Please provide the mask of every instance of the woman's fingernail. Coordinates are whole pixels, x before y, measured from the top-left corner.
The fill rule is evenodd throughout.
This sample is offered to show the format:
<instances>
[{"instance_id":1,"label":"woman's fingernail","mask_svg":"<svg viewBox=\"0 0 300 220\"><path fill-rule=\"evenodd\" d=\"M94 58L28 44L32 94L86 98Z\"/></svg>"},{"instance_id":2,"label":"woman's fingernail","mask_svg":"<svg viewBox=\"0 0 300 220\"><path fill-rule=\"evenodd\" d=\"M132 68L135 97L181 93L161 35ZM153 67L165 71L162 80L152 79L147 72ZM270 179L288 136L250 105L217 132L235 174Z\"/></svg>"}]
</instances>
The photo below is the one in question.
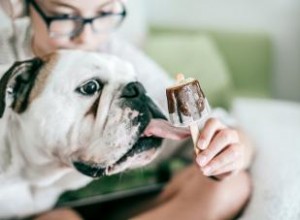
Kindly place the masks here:
<instances>
[{"instance_id":1,"label":"woman's fingernail","mask_svg":"<svg viewBox=\"0 0 300 220\"><path fill-rule=\"evenodd\" d=\"M205 140L200 138L198 142L198 145L200 149L204 150L206 147L206 141Z\"/></svg>"},{"instance_id":2,"label":"woman's fingernail","mask_svg":"<svg viewBox=\"0 0 300 220\"><path fill-rule=\"evenodd\" d=\"M211 171L211 167L207 166L208 167L203 168L203 170L202 170L205 175L209 175Z\"/></svg>"},{"instance_id":3,"label":"woman's fingernail","mask_svg":"<svg viewBox=\"0 0 300 220\"><path fill-rule=\"evenodd\" d=\"M199 166L204 166L206 162L206 157L205 156L201 156L197 158L197 162L201 165Z\"/></svg>"}]
</instances>

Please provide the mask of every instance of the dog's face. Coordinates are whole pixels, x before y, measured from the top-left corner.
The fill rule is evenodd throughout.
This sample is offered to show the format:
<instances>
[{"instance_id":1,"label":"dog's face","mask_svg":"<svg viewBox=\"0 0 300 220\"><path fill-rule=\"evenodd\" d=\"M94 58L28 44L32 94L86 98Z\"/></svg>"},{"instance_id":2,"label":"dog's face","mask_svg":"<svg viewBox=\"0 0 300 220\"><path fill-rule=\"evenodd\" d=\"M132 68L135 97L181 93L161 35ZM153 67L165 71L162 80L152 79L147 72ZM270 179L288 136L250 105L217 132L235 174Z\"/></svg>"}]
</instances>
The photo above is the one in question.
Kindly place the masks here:
<instances>
[{"instance_id":1,"label":"dog's face","mask_svg":"<svg viewBox=\"0 0 300 220\"><path fill-rule=\"evenodd\" d=\"M112 56L80 51L58 51L60 52L47 56L44 61L37 59L15 64L1 79L0 90L2 102L0 106L0 114L4 112L3 118L7 118L10 122L11 129L15 134L21 145L25 156L28 160L33 159L39 164L51 160L57 161L64 166L73 166L79 171L86 175L94 177L116 173L126 169L140 166L148 163L155 157L162 140L155 137L144 137L143 133L152 118L165 118L157 107L147 95L145 90L141 84L135 81L135 72L131 65Z\"/></svg>"}]
</instances>

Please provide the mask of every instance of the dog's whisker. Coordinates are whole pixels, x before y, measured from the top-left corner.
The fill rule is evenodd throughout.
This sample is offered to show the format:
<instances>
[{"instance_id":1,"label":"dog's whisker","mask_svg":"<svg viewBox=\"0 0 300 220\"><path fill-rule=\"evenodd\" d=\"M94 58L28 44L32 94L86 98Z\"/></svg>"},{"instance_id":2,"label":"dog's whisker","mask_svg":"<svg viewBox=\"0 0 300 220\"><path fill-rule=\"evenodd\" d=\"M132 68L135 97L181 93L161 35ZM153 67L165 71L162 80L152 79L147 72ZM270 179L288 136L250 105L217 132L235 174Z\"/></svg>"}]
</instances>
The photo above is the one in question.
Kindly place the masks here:
<instances>
[{"instance_id":1,"label":"dog's whisker","mask_svg":"<svg viewBox=\"0 0 300 220\"><path fill-rule=\"evenodd\" d=\"M141 167L140 170L140 172L142 176L143 179L145 175L144 168L144 167Z\"/></svg>"},{"instance_id":2,"label":"dog's whisker","mask_svg":"<svg viewBox=\"0 0 300 220\"><path fill-rule=\"evenodd\" d=\"M122 181L123 176L125 173L126 172L121 172L119 175L119 183L123 182Z\"/></svg>"},{"instance_id":3,"label":"dog's whisker","mask_svg":"<svg viewBox=\"0 0 300 220\"><path fill-rule=\"evenodd\" d=\"M135 169L138 177L139 179L141 179L139 178L144 179L144 172L142 167Z\"/></svg>"}]
</instances>

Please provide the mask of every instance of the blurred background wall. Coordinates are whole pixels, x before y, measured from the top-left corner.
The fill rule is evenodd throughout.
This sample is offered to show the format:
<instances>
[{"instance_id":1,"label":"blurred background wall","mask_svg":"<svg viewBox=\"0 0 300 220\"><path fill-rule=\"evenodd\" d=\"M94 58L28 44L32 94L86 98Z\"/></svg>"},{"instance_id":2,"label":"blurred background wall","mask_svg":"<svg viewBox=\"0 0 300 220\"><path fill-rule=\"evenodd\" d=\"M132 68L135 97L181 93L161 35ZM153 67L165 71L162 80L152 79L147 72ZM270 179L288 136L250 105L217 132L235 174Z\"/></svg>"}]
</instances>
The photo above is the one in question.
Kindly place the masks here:
<instances>
[{"instance_id":1,"label":"blurred background wall","mask_svg":"<svg viewBox=\"0 0 300 220\"><path fill-rule=\"evenodd\" d=\"M136 43L141 44L149 26L164 26L185 28L216 29L221 29L233 31L249 32L254 31L263 32L268 33L273 44L273 50L272 61L273 65L272 76L272 95L277 98L300 101L300 0L228 0L224 1L214 0L146 0L129 0L129 18L124 27L125 36Z\"/></svg>"},{"instance_id":2,"label":"blurred background wall","mask_svg":"<svg viewBox=\"0 0 300 220\"><path fill-rule=\"evenodd\" d=\"M273 45L272 62L272 77L271 81L272 91L272 96L276 98L286 99L300 101L300 0L228 0L224 1L212 0L128 0L128 18L120 31L123 36L138 46L143 46L147 38L149 31L149 27L156 26L183 28L224 30L242 32L263 32L269 35ZM0 10L0 26L7 25L8 21Z\"/></svg>"}]
</instances>

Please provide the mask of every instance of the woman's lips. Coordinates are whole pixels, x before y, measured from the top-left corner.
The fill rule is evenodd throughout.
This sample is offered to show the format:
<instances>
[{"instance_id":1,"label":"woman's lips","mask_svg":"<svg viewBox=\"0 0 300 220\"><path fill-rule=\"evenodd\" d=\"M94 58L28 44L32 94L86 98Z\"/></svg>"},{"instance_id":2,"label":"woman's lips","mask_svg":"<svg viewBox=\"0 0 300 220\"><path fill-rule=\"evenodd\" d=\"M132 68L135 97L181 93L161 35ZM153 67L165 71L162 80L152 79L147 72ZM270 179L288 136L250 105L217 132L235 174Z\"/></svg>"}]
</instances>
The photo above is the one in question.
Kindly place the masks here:
<instances>
[{"instance_id":1,"label":"woman's lips","mask_svg":"<svg viewBox=\"0 0 300 220\"><path fill-rule=\"evenodd\" d=\"M152 119L151 121L143 133L143 137L144 136L148 137L153 136L170 139L175 140L181 140L190 137L190 131L188 128L176 127L172 126L168 121L161 119Z\"/></svg>"}]
</instances>

